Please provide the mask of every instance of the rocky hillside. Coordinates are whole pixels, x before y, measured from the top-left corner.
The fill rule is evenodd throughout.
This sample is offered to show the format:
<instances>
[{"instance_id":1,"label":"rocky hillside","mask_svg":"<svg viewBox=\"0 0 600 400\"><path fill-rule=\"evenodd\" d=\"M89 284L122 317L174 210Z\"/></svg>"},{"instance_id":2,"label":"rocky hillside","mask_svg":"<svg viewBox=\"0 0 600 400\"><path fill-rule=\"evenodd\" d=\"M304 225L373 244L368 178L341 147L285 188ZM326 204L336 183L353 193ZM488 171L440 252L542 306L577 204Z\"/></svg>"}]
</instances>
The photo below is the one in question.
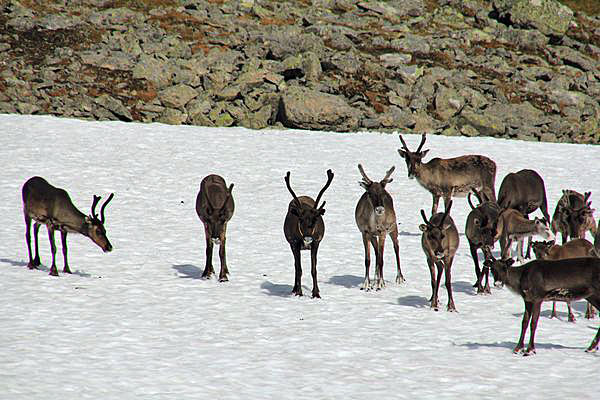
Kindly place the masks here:
<instances>
[{"instance_id":1,"label":"rocky hillside","mask_svg":"<svg viewBox=\"0 0 600 400\"><path fill-rule=\"evenodd\" d=\"M271 126L338 131L395 130L474 136L482 135L533 140L587 143L600 143L600 19L570 10L555 0L400 0L378 1L342 0L0 0L0 113L49 114L69 117L215 126L244 126L258 129Z\"/></svg>"}]
</instances>

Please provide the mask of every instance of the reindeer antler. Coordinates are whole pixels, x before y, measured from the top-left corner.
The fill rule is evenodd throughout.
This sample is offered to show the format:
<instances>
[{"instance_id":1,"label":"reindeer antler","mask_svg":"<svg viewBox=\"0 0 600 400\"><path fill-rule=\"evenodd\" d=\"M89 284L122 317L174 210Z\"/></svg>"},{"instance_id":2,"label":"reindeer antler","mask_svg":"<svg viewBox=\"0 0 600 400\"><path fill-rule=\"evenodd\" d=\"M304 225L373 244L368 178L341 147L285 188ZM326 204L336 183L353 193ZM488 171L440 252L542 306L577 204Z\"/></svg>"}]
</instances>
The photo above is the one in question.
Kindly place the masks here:
<instances>
[{"instance_id":1,"label":"reindeer antler","mask_svg":"<svg viewBox=\"0 0 600 400\"><path fill-rule=\"evenodd\" d=\"M288 191L290 192L293 197L293 198L297 203L299 207L301 204L297 197L295 193L292 189L290 185L290 171L287 171L286 175L284 179L285 180Z\"/></svg>"},{"instance_id":2,"label":"reindeer antler","mask_svg":"<svg viewBox=\"0 0 600 400\"><path fill-rule=\"evenodd\" d=\"M104 211L109 202L113 199L114 195L114 193L111 193L108 198L104 203L101 208L101 213L100 211L101 218L101 222L104 223L105 219ZM98 197L98 200L100 200L100 197Z\"/></svg>"},{"instance_id":3,"label":"reindeer antler","mask_svg":"<svg viewBox=\"0 0 600 400\"><path fill-rule=\"evenodd\" d=\"M367 176L361 164L358 164L358 168L360 173L361 173L364 182L369 185L372 184L372 180Z\"/></svg>"},{"instance_id":4,"label":"reindeer antler","mask_svg":"<svg viewBox=\"0 0 600 400\"><path fill-rule=\"evenodd\" d=\"M443 216L439 225L440 229L443 225L445 220L449 213L453 203L452 200L450 200L446 208Z\"/></svg>"},{"instance_id":5,"label":"reindeer antler","mask_svg":"<svg viewBox=\"0 0 600 400\"><path fill-rule=\"evenodd\" d=\"M410 152L410 151L407 146L406 143L403 138L401 134L399 134L399 137L402 144L403 149L408 152Z\"/></svg>"},{"instance_id":6,"label":"reindeer antler","mask_svg":"<svg viewBox=\"0 0 600 400\"><path fill-rule=\"evenodd\" d=\"M416 151L416 153L418 153L420 152L422 148L425 143L426 139L426 135L424 132L422 135L422 138L419 146Z\"/></svg>"},{"instance_id":7,"label":"reindeer antler","mask_svg":"<svg viewBox=\"0 0 600 400\"><path fill-rule=\"evenodd\" d=\"M325 185L321 190L318 195L315 201L315 207L317 207L321 197L326 190L330 185L333 179L334 175L331 169L328 169L327 172L328 179L326 184ZM318 208L322 208L324 205L324 204L320 207Z\"/></svg>"},{"instance_id":8,"label":"reindeer antler","mask_svg":"<svg viewBox=\"0 0 600 400\"><path fill-rule=\"evenodd\" d=\"M432 226L428 219L427 218L425 213L423 209L420 210L421 214L421 215L426 224L426 225L431 226Z\"/></svg>"},{"instance_id":9,"label":"reindeer antler","mask_svg":"<svg viewBox=\"0 0 600 400\"><path fill-rule=\"evenodd\" d=\"M388 183L392 181L394 179L389 179L389 178L394 171L395 170L395 166L392 166L386 173L385 177L383 178L381 182L385 182Z\"/></svg>"},{"instance_id":10,"label":"reindeer antler","mask_svg":"<svg viewBox=\"0 0 600 400\"><path fill-rule=\"evenodd\" d=\"M471 192L469 192L467 196L468 203L472 209L476 208L473 204L471 200Z\"/></svg>"},{"instance_id":11,"label":"reindeer antler","mask_svg":"<svg viewBox=\"0 0 600 400\"><path fill-rule=\"evenodd\" d=\"M93 195L93 202L91 208L91 216L94 218L98 218L98 216L95 210L96 207L101 198L101 196L99 196Z\"/></svg>"}]
</instances>

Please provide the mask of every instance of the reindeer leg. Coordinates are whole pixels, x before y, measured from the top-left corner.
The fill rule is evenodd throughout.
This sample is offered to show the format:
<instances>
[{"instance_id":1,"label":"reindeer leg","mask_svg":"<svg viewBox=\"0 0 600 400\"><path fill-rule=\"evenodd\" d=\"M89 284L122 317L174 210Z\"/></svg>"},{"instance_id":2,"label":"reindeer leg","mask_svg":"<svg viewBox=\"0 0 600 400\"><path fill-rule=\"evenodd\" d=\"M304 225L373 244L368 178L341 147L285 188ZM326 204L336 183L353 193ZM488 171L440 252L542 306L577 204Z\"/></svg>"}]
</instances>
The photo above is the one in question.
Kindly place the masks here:
<instances>
[{"instance_id":1,"label":"reindeer leg","mask_svg":"<svg viewBox=\"0 0 600 400\"><path fill-rule=\"evenodd\" d=\"M572 311L571 302L567 302L568 312L568 321L571 322L575 322L576 320L574 315Z\"/></svg>"},{"instance_id":2,"label":"reindeer leg","mask_svg":"<svg viewBox=\"0 0 600 400\"><path fill-rule=\"evenodd\" d=\"M397 267L397 271L396 282L398 284L405 282L405 279L401 271L400 262L399 250L398 235L397 226L389 235L392 241L394 249Z\"/></svg>"},{"instance_id":3,"label":"reindeer leg","mask_svg":"<svg viewBox=\"0 0 600 400\"><path fill-rule=\"evenodd\" d=\"M587 304L585 318L588 319L594 319L595 317L595 310L593 306L588 302Z\"/></svg>"},{"instance_id":4,"label":"reindeer leg","mask_svg":"<svg viewBox=\"0 0 600 400\"><path fill-rule=\"evenodd\" d=\"M32 254L31 243L31 225L32 219L26 214L25 213L25 217L26 231L25 236L28 250L28 254L29 260L28 265L27 265L29 269L34 269L35 267L33 260Z\"/></svg>"},{"instance_id":5,"label":"reindeer leg","mask_svg":"<svg viewBox=\"0 0 600 400\"><path fill-rule=\"evenodd\" d=\"M469 246L471 255L475 266L476 280L475 284L472 286L477 288L477 292L478 294L483 292L483 288L481 284L482 278L482 272L479 265L479 262L477 254L477 246L469 241Z\"/></svg>"},{"instance_id":6,"label":"reindeer leg","mask_svg":"<svg viewBox=\"0 0 600 400\"><path fill-rule=\"evenodd\" d=\"M380 290L384 288L385 284L383 273L383 268L384 264L383 260L384 256L384 249L386 234L384 233L378 237L377 266L376 271L377 272L376 283L376 290Z\"/></svg>"},{"instance_id":7,"label":"reindeer leg","mask_svg":"<svg viewBox=\"0 0 600 400\"><path fill-rule=\"evenodd\" d=\"M437 273L435 289L435 308L432 301L432 309L433 307L435 311L438 311L439 307L438 303L439 297L439 285L440 287L442 273L444 272L444 266L441 261L437 261L436 260L435 265L437 268Z\"/></svg>"},{"instance_id":8,"label":"reindeer leg","mask_svg":"<svg viewBox=\"0 0 600 400\"><path fill-rule=\"evenodd\" d=\"M440 197L439 195L433 194L433 198L432 213L431 215L433 216L437 211L438 206Z\"/></svg>"},{"instance_id":9,"label":"reindeer leg","mask_svg":"<svg viewBox=\"0 0 600 400\"><path fill-rule=\"evenodd\" d=\"M205 268L202 274L202 278L210 279L214 272L212 263L213 243L210 237L210 233L208 232L208 228L205 224L206 249L206 261Z\"/></svg>"},{"instance_id":10,"label":"reindeer leg","mask_svg":"<svg viewBox=\"0 0 600 400\"><path fill-rule=\"evenodd\" d=\"M56 247L54 237L54 229L48 226L48 234L51 247L52 257L52 263L49 275L54 276L58 276L55 260L56 251Z\"/></svg>"},{"instance_id":11,"label":"reindeer leg","mask_svg":"<svg viewBox=\"0 0 600 400\"><path fill-rule=\"evenodd\" d=\"M525 256L526 259L530 259L531 257L532 240L532 236L530 236L528 237L527 248Z\"/></svg>"},{"instance_id":12,"label":"reindeer leg","mask_svg":"<svg viewBox=\"0 0 600 400\"><path fill-rule=\"evenodd\" d=\"M36 267L41 265L41 263L39 253L39 243L38 236L39 230L41 226L38 222L34 223L34 232L35 252L35 256L33 262L33 266Z\"/></svg>"},{"instance_id":13,"label":"reindeer leg","mask_svg":"<svg viewBox=\"0 0 600 400\"><path fill-rule=\"evenodd\" d=\"M301 263L300 244L291 244L291 249L294 257L295 275L295 281L292 293L298 296L302 296L301 278L302 274Z\"/></svg>"},{"instance_id":14,"label":"reindeer leg","mask_svg":"<svg viewBox=\"0 0 600 400\"><path fill-rule=\"evenodd\" d=\"M553 318L557 318L556 307L556 301L553 301L552 306L552 310L550 318L552 319Z\"/></svg>"},{"instance_id":15,"label":"reindeer leg","mask_svg":"<svg viewBox=\"0 0 600 400\"><path fill-rule=\"evenodd\" d=\"M538 301L533 303L531 320L530 327L530 338L528 346L524 354L526 356L531 355L536 353L535 346L534 342L537 325L540 313L542 301Z\"/></svg>"},{"instance_id":16,"label":"reindeer leg","mask_svg":"<svg viewBox=\"0 0 600 400\"><path fill-rule=\"evenodd\" d=\"M370 288L369 270L370 268L370 246L369 239L366 233L362 234L363 239L363 243L365 251L365 278L363 284L360 289L363 290L369 290Z\"/></svg>"},{"instance_id":17,"label":"reindeer leg","mask_svg":"<svg viewBox=\"0 0 600 400\"><path fill-rule=\"evenodd\" d=\"M379 261L380 257L379 253L378 238L376 235L371 235L370 238L371 246L373 247L375 255L376 260L375 265L375 275L374 273L375 286L377 286L378 279L379 275Z\"/></svg>"},{"instance_id":18,"label":"reindeer leg","mask_svg":"<svg viewBox=\"0 0 600 400\"><path fill-rule=\"evenodd\" d=\"M453 312L457 311L454 303L452 290L451 279L451 269L454 257L447 257L444 263L445 271L445 286L447 290L448 300L447 311Z\"/></svg>"},{"instance_id":19,"label":"reindeer leg","mask_svg":"<svg viewBox=\"0 0 600 400\"><path fill-rule=\"evenodd\" d=\"M524 339L530 320L532 312L533 304L524 300L525 309L524 312L521 327L521 331L519 339L517 344L513 351L516 354L522 352L524 347Z\"/></svg>"},{"instance_id":20,"label":"reindeer leg","mask_svg":"<svg viewBox=\"0 0 600 400\"><path fill-rule=\"evenodd\" d=\"M600 339L600 326L595 337L592 341L588 348L587 347L586 352L594 352L598 350ZM588 302L593 306L600 310L600 295L599 295L587 298Z\"/></svg>"},{"instance_id":21,"label":"reindeer leg","mask_svg":"<svg viewBox=\"0 0 600 400\"><path fill-rule=\"evenodd\" d=\"M517 241L517 258L518 262L522 263L524 261L523 254L523 247L524 239L520 239L518 240Z\"/></svg>"},{"instance_id":22,"label":"reindeer leg","mask_svg":"<svg viewBox=\"0 0 600 400\"><path fill-rule=\"evenodd\" d=\"M429 300L432 308L436 310L438 306L437 303L436 281L435 266L433 262L431 257L428 254L427 258L427 261L430 273L432 292L431 298Z\"/></svg>"},{"instance_id":23,"label":"reindeer leg","mask_svg":"<svg viewBox=\"0 0 600 400\"><path fill-rule=\"evenodd\" d=\"M70 274L72 273L68 264L67 257L68 248L67 247L67 232L65 232L61 231L61 236L62 250L64 262L63 272L66 273Z\"/></svg>"},{"instance_id":24,"label":"reindeer leg","mask_svg":"<svg viewBox=\"0 0 600 400\"><path fill-rule=\"evenodd\" d=\"M317 277L317 251L318 253L319 242L313 242L311 249L311 274L313 283L312 296L314 298L321 298L318 286Z\"/></svg>"},{"instance_id":25,"label":"reindeer leg","mask_svg":"<svg viewBox=\"0 0 600 400\"><path fill-rule=\"evenodd\" d=\"M226 261L226 249L225 245L226 243L226 239L224 235L223 236L220 240L219 256L220 258L221 267L219 276L219 280L220 282L224 282L228 281L228 275L229 273Z\"/></svg>"}]
</instances>

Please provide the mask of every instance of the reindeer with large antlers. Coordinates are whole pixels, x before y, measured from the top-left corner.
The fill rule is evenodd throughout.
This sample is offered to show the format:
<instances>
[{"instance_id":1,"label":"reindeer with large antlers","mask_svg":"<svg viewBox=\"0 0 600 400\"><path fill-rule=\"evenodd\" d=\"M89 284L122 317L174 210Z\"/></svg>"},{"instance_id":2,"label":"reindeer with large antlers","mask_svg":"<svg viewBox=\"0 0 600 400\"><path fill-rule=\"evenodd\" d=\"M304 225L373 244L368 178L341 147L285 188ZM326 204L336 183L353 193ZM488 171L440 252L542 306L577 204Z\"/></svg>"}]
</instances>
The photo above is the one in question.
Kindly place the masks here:
<instances>
[{"instance_id":1,"label":"reindeer with large antlers","mask_svg":"<svg viewBox=\"0 0 600 400\"><path fill-rule=\"evenodd\" d=\"M289 204L284 224L284 234L286 239L290 245L294 258L295 272L295 281L292 293L298 296L302 296L301 277L302 273L300 252L303 250L310 250L311 254L311 272L313 284L312 295L313 298L320 298L320 294L317 281L317 254L320 242L324 235L325 228L322 216L325 212L325 202L319 205L320 200L323 194L330 185L334 176L330 168L327 172L328 179L325 185L318 194L315 200L308 196L302 196L298 197L292 189L290 183L290 172L288 171L285 177L286 186L293 198Z\"/></svg>"},{"instance_id":2,"label":"reindeer with large antlers","mask_svg":"<svg viewBox=\"0 0 600 400\"><path fill-rule=\"evenodd\" d=\"M430 300L432 309L438 311L438 292L442 273L445 273L445 284L448 295L447 311L457 311L453 299L451 281L451 269L454 257L459 245L459 237L457 229L453 220L449 214L453 201L449 201L444 212L435 214L428 220L423 209L421 209L421 215L425 223L418 226L422 232L422 248L426 255L431 277L432 295ZM437 266L437 278L435 272Z\"/></svg>"},{"instance_id":3,"label":"reindeer with large antlers","mask_svg":"<svg viewBox=\"0 0 600 400\"><path fill-rule=\"evenodd\" d=\"M360 184L366 191L360 198L355 209L355 219L358 227L362 234L365 253L365 279L361 289L369 290L371 286L369 277L370 259L370 244L373 245L376 257L375 284L377 291L385 286L383 275L383 254L386 235L389 235L393 243L395 253L397 269L396 283L401 283L405 281L401 271L400 266L397 221L392 198L385 188L387 184L393 181L390 177L396 167L391 167L381 181L377 182L372 181L365 173L363 167L359 163L358 168L363 178Z\"/></svg>"},{"instance_id":4,"label":"reindeer with large antlers","mask_svg":"<svg viewBox=\"0 0 600 400\"><path fill-rule=\"evenodd\" d=\"M205 228L206 251L206 262L202 277L208 279L215 273L212 263L212 256L214 244L220 245L219 252L221 267L219 277L220 282L228 281L228 276L229 272L227 267L225 247L226 239L226 227L233 214L235 206L232 194L233 184L227 187L225 181L221 176L212 174L207 176L202 180L199 192L196 201L196 211Z\"/></svg>"},{"instance_id":5,"label":"reindeer with large antlers","mask_svg":"<svg viewBox=\"0 0 600 400\"><path fill-rule=\"evenodd\" d=\"M432 215L436 213L440 197L443 197L446 208L452 197L465 197L473 188L482 191L491 201L496 201L495 188L496 163L489 158L481 155L466 155L448 159L434 158L426 163L421 162L429 150L421 151L427 136L423 133L421 141L416 151L412 152L408 149L403 137L399 135L403 148L397 151L406 162L409 179L416 178L420 185L429 191L433 197Z\"/></svg>"},{"instance_id":6,"label":"reindeer with large antlers","mask_svg":"<svg viewBox=\"0 0 600 400\"><path fill-rule=\"evenodd\" d=\"M555 209L552 219L551 227L554 234L561 232L562 244L565 244L569 238L573 239L578 238L585 238L585 233L588 229L594 237L596 233L596 224L593 215L595 210L591 208L591 200L589 200L592 192L585 192L583 195L573 190L563 190L563 194L559 200Z\"/></svg>"},{"instance_id":7,"label":"reindeer with large antlers","mask_svg":"<svg viewBox=\"0 0 600 400\"><path fill-rule=\"evenodd\" d=\"M112 192L102 206L99 219L95 209L102 197L94 195L91 210L91 215L87 216L78 210L73 204L67 192L63 189L52 186L43 178L37 176L29 179L23 186L22 190L23 208L26 226L26 238L29 259L28 268L34 269L41 265L39 254L38 235L39 229L42 224L46 225L48 232L52 255L52 263L49 275L58 276L55 260L56 248L54 237L55 230L61 231L62 249L64 260L63 273L71 273L67 258L67 236L69 232L82 234L88 237L105 252L109 252L113 249L106 235L106 231L104 226L105 218L104 212L107 205L112 199L114 195ZM31 223L34 219L35 257L32 257L31 240Z\"/></svg>"}]
</instances>

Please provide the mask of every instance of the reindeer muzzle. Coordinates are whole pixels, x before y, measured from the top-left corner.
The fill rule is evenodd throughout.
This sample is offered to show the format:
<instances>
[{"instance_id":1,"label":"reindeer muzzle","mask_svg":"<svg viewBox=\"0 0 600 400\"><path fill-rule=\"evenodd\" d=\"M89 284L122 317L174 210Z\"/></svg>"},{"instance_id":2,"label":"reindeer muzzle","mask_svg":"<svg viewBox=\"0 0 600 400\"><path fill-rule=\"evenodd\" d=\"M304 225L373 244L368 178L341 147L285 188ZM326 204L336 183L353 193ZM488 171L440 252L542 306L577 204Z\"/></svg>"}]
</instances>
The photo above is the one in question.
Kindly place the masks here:
<instances>
[{"instance_id":1,"label":"reindeer muzzle","mask_svg":"<svg viewBox=\"0 0 600 400\"><path fill-rule=\"evenodd\" d=\"M305 246L311 246L309 245L313 242L313 238L310 236L305 236L304 238L303 236L303 241Z\"/></svg>"},{"instance_id":2,"label":"reindeer muzzle","mask_svg":"<svg viewBox=\"0 0 600 400\"><path fill-rule=\"evenodd\" d=\"M212 243L215 245L220 245L221 243L221 242L220 238L216 237L218 238L211 238Z\"/></svg>"},{"instance_id":3,"label":"reindeer muzzle","mask_svg":"<svg viewBox=\"0 0 600 400\"><path fill-rule=\"evenodd\" d=\"M112 244L111 246L110 242L107 242L107 245L103 248L103 252L107 253L112 251L113 249Z\"/></svg>"},{"instance_id":4,"label":"reindeer muzzle","mask_svg":"<svg viewBox=\"0 0 600 400\"><path fill-rule=\"evenodd\" d=\"M378 206L377 208L376 206L374 210L376 215L380 216L384 214L385 210L386 209L382 206Z\"/></svg>"}]
</instances>

